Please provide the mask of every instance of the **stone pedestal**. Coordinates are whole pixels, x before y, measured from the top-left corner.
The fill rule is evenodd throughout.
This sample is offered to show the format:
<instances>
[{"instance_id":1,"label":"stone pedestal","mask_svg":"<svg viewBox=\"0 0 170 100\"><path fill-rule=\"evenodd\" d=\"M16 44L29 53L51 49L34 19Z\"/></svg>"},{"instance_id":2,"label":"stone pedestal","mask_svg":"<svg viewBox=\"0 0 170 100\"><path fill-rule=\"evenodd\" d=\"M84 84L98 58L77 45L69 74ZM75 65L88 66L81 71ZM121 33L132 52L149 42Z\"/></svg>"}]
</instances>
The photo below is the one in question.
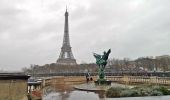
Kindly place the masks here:
<instances>
[{"instance_id":1,"label":"stone pedestal","mask_svg":"<svg viewBox=\"0 0 170 100\"><path fill-rule=\"evenodd\" d=\"M111 81L109 80L102 79L104 80L97 79L99 80L95 81L94 80L95 85L111 85Z\"/></svg>"}]
</instances>

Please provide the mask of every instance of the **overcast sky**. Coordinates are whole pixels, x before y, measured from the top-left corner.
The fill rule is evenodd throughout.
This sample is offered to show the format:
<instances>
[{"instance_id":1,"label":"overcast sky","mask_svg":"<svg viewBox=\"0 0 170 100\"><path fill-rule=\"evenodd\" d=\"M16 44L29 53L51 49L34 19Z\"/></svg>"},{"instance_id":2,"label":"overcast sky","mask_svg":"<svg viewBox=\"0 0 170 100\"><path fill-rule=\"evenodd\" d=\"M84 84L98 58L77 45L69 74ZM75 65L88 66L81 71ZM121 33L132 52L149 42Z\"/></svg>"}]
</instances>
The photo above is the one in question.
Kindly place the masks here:
<instances>
[{"instance_id":1,"label":"overcast sky","mask_svg":"<svg viewBox=\"0 0 170 100\"><path fill-rule=\"evenodd\" d=\"M19 70L24 67L28 67L32 64L44 65L45 64L55 63L59 56L62 43L63 36L64 30L64 16L66 5L68 6L69 16L70 40L74 57L76 58L78 63L86 62L87 63L96 61L95 60L91 52L101 53L105 50L111 49L112 51L110 57L111 59L112 57L119 58L128 57L132 59L143 56L155 56L167 54L170 54L170 0L0 0L0 70Z\"/></svg>"}]
</instances>

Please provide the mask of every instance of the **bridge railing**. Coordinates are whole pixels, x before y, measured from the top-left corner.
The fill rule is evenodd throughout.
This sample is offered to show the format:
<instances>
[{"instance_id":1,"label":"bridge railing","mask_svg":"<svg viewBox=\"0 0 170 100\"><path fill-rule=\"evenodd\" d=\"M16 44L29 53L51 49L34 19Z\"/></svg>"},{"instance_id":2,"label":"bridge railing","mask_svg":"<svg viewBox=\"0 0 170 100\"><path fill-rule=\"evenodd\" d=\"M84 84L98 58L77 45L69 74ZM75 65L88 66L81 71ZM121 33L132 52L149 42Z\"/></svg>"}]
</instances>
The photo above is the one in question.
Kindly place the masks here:
<instances>
[{"instance_id":1,"label":"bridge railing","mask_svg":"<svg viewBox=\"0 0 170 100\"><path fill-rule=\"evenodd\" d=\"M106 77L109 81L110 80L114 82L118 82L129 83L142 83L153 84L157 84L170 85L170 77L160 77L154 76L150 77L146 76L108 76Z\"/></svg>"},{"instance_id":2,"label":"bridge railing","mask_svg":"<svg viewBox=\"0 0 170 100\"><path fill-rule=\"evenodd\" d=\"M133 83L144 84L142 83L147 84L157 84L160 85L158 84L162 85L160 84L165 85L170 85L170 77L160 77L154 76L150 77L146 76L106 76L107 79L112 81L113 82L118 82L128 84ZM45 83L45 85L56 84L63 84L67 82L74 82L72 83L81 82L86 82L86 80L84 76L58 76L56 77L52 77L46 78L44 79ZM93 76L94 80L95 80L98 78L95 76Z\"/></svg>"}]
</instances>

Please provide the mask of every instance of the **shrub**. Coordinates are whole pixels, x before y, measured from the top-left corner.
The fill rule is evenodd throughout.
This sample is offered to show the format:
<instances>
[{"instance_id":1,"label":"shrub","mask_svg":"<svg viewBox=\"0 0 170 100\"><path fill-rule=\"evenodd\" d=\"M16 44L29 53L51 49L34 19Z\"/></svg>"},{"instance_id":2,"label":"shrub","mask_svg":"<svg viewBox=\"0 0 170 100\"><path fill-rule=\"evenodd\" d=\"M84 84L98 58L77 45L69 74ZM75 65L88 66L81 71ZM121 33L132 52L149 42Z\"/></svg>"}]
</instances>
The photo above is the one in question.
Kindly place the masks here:
<instances>
[{"instance_id":1,"label":"shrub","mask_svg":"<svg viewBox=\"0 0 170 100\"><path fill-rule=\"evenodd\" d=\"M168 90L168 89L164 87L160 87L159 90L160 91L164 94L162 95L170 95L170 90Z\"/></svg>"},{"instance_id":2,"label":"shrub","mask_svg":"<svg viewBox=\"0 0 170 100\"><path fill-rule=\"evenodd\" d=\"M106 95L108 97L120 97L120 93L123 89L124 91L124 88L118 87L111 87L111 88L107 90Z\"/></svg>"},{"instance_id":3,"label":"shrub","mask_svg":"<svg viewBox=\"0 0 170 100\"><path fill-rule=\"evenodd\" d=\"M150 94L152 96L160 96L164 94L162 92L157 90L153 90Z\"/></svg>"},{"instance_id":4,"label":"shrub","mask_svg":"<svg viewBox=\"0 0 170 100\"><path fill-rule=\"evenodd\" d=\"M137 90L129 89L122 91L120 94L121 97L130 97L139 96L139 94Z\"/></svg>"},{"instance_id":5,"label":"shrub","mask_svg":"<svg viewBox=\"0 0 170 100\"><path fill-rule=\"evenodd\" d=\"M170 90L166 89L168 88L155 86L151 87L147 86L142 86L144 87L138 86L140 87L136 87L129 89L129 88L113 87L107 90L109 91L106 92L106 96L109 97L128 97L143 96L159 96L166 95L170 95Z\"/></svg>"}]
</instances>

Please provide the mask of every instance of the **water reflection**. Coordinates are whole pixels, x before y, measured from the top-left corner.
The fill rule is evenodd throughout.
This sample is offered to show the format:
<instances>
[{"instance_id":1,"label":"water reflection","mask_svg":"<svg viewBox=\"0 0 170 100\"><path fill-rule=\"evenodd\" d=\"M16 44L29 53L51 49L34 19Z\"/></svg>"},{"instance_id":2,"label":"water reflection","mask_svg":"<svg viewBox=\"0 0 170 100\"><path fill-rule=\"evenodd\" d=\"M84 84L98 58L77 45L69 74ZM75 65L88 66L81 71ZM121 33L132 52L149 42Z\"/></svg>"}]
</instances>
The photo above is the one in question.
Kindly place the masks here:
<instances>
[{"instance_id":1,"label":"water reflection","mask_svg":"<svg viewBox=\"0 0 170 100\"><path fill-rule=\"evenodd\" d=\"M43 100L106 100L104 99L105 97L105 96L103 92L96 93L92 92L83 91L75 90L73 87L73 85L65 84L61 85L58 84L50 86L44 88L43 91Z\"/></svg>"}]
</instances>

